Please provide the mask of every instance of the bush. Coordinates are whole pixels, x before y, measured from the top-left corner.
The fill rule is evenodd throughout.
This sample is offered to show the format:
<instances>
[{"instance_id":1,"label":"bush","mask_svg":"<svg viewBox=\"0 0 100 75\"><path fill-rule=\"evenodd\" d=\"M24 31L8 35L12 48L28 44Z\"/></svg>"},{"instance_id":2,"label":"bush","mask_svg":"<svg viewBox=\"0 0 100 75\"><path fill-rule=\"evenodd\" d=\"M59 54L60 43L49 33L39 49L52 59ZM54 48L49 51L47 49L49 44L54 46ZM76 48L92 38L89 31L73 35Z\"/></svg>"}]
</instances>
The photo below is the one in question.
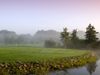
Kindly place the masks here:
<instances>
[{"instance_id":1,"label":"bush","mask_svg":"<svg viewBox=\"0 0 100 75\"><path fill-rule=\"evenodd\" d=\"M45 43L45 47L48 48L52 48L56 47L56 42L52 40L46 40Z\"/></svg>"}]
</instances>

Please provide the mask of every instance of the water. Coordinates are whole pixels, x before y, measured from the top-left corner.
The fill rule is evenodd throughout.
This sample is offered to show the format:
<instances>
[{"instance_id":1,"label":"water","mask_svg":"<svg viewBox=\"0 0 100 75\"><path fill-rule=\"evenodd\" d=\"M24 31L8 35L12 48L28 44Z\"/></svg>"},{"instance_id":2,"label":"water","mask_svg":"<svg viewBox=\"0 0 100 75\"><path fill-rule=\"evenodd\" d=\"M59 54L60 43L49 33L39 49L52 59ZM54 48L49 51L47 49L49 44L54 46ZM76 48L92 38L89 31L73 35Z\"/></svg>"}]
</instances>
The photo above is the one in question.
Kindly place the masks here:
<instances>
[{"instance_id":1,"label":"water","mask_svg":"<svg viewBox=\"0 0 100 75\"><path fill-rule=\"evenodd\" d=\"M86 65L82 67L70 69L63 70L61 71L57 71L51 72L47 75L100 75L100 60L99 60L95 63L91 63Z\"/></svg>"}]
</instances>

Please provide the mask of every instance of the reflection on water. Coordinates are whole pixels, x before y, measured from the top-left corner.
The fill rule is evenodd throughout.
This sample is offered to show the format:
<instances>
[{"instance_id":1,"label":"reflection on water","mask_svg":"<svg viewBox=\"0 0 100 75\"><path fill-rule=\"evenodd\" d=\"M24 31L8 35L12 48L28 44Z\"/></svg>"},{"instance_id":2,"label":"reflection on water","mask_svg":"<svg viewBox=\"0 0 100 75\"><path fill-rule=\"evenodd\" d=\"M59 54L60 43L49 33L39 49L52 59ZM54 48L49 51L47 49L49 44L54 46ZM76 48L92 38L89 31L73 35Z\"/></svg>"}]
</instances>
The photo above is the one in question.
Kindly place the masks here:
<instances>
[{"instance_id":1,"label":"reflection on water","mask_svg":"<svg viewBox=\"0 0 100 75\"><path fill-rule=\"evenodd\" d=\"M96 63L91 63L86 66L87 70L90 74L91 75L95 72L97 66Z\"/></svg>"},{"instance_id":2,"label":"reflection on water","mask_svg":"<svg viewBox=\"0 0 100 75\"><path fill-rule=\"evenodd\" d=\"M60 71L51 72L47 75L100 75L100 61L99 59L96 63L92 63L85 65L87 66L77 68L64 70Z\"/></svg>"}]
</instances>

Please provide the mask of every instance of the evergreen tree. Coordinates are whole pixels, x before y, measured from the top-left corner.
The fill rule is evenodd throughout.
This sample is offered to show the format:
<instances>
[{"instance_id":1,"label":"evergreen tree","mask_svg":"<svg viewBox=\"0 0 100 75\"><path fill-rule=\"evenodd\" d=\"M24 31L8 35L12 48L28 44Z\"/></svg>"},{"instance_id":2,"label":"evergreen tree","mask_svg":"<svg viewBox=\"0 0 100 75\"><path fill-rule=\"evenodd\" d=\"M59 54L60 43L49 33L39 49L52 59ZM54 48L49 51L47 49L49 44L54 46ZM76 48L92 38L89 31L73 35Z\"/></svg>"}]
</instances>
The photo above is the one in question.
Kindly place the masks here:
<instances>
[{"instance_id":1,"label":"evergreen tree","mask_svg":"<svg viewBox=\"0 0 100 75\"><path fill-rule=\"evenodd\" d=\"M61 39L65 48L67 48L69 37L69 32L68 32L66 27L65 29L64 27L63 32L61 32Z\"/></svg>"},{"instance_id":2,"label":"evergreen tree","mask_svg":"<svg viewBox=\"0 0 100 75\"><path fill-rule=\"evenodd\" d=\"M97 39L96 34L99 32L96 32L95 27L94 29L94 25L93 27L90 23L89 25L86 29L86 43L88 44L92 44L97 42L98 38Z\"/></svg>"},{"instance_id":3,"label":"evergreen tree","mask_svg":"<svg viewBox=\"0 0 100 75\"><path fill-rule=\"evenodd\" d=\"M71 34L71 40L70 38L71 44L71 48L78 48L79 44L79 38L77 36L77 31L78 30L74 29Z\"/></svg>"},{"instance_id":4,"label":"evergreen tree","mask_svg":"<svg viewBox=\"0 0 100 75\"><path fill-rule=\"evenodd\" d=\"M77 30L75 29L72 31L71 38L72 43L76 43L79 39L77 36Z\"/></svg>"}]
</instances>

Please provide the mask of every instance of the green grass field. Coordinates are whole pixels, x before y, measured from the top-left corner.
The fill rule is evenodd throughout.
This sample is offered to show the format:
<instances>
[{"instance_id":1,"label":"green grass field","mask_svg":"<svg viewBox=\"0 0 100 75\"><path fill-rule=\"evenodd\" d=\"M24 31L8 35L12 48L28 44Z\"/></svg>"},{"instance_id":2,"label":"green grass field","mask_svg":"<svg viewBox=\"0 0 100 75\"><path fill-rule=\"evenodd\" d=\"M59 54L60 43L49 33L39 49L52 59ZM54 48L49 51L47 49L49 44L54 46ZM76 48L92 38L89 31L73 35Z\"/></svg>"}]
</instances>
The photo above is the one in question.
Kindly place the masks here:
<instances>
[{"instance_id":1,"label":"green grass field","mask_svg":"<svg viewBox=\"0 0 100 75\"><path fill-rule=\"evenodd\" d=\"M3 48L0 48L0 62L14 62L18 61L27 62L36 61L40 61L45 60L43 61L47 60L45 61L50 60L57 58L60 58L73 56L77 56L82 55L88 52L88 51L83 50L82 52L82 50L78 50L64 49L58 49L50 48L52 49L48 48L40 48L26 47L7 47Z\"/></svg>"}]
</instances>

